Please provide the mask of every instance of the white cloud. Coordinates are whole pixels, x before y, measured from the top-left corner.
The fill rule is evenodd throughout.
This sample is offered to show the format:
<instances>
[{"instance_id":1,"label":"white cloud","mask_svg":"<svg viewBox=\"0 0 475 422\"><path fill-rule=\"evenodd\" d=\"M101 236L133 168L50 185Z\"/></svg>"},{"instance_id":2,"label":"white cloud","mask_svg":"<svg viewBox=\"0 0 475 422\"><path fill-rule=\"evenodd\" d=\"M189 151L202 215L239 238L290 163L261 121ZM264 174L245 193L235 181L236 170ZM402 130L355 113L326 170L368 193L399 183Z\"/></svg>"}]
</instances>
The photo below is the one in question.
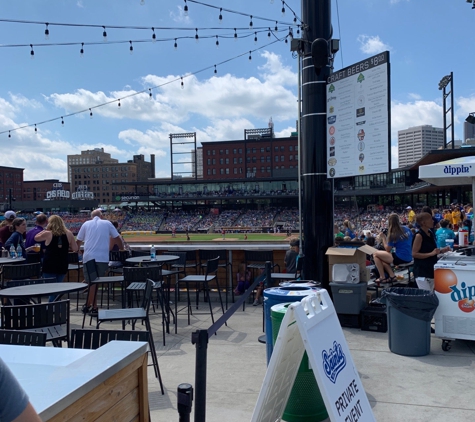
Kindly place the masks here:
<instances>
[{"instance_id":1,"label":"white cloud","mask_svg":"<svg viewBox=\"0 0 475 422\"><path fill-rule=\"evenodd\" d=\"M171 11L170 11L169 15L172 20L177 23L185 24L186 25L191 24L191 20L189 16L185 15L185 13L182 6L177 6L177 12Z\"/></svg>"},{"instance_id":2,"label":"white cloud","mask_svg":"<svg viewBox=\"0 0 475 422\"><path fill-rule=\"evenodd\" d=\"M76 3L77 7L82 8L84 7L83 4L82 0L78 0Z\"/></svg>"},{"instance_id":3,"label":"white cloud","mask_svg":"<svg viewBox=\"0 0 475 422\"><path fill-rule=\"evenodd\" d=\"M291 127L291 126L274 133L277 138L284 137L290 137L292 132L296 132L298 130L294 127Z\"/></svg>"},{"instance_id":4,"label":"white cloud","mask_svg":"<svg viewBox=\"0 0 475 422\"><path fill-rule=\"evenodd\" d=\"M421 100L422 98L422 96L416 93L409 93L408 95L410 99L415 100Z\"/></svg>"},{"instance_id":5,"label":"white cloud","mask_svg":"<svg viewBox=\"0 0 475 422\"><path fill-rule=\"evenodd\" d=\"M387 50L391 50L390 46L382 41L379 36L358 35L357 41L361 43L360 50L364 53L369 55L373 55Z\"/></svg>"}]
</instances>

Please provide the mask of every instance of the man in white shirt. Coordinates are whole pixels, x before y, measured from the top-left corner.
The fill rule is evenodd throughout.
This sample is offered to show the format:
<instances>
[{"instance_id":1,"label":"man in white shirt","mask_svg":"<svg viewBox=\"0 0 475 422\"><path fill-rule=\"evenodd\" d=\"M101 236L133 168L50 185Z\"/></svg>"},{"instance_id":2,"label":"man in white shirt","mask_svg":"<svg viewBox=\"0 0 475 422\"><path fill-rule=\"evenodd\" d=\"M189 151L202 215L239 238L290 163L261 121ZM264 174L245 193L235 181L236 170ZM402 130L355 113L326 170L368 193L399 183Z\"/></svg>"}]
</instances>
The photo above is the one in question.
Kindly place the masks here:
<instances>
[{"instance_id":1,"label":"man in white shirt","mask_svg":"<svg viewBox=\"0 0 475 422\"><path fill-rule=\"evenodd\" d=\"M97 273L100 276L104 276L108 270L110 245L110 238L120 241L120 236L117 230L109 220L102 219L102 212L99 208L91 212L91 219L82 225L77 236L77 242L79 249L84 243L83 260L83 264L95 258ZM92 285L88 293L87 303L83 306L83 313L97 312L96 290L96 286ZM86 281L89 281L89 277L86 271L84 274Z\"/></svg>"}]
</instances>

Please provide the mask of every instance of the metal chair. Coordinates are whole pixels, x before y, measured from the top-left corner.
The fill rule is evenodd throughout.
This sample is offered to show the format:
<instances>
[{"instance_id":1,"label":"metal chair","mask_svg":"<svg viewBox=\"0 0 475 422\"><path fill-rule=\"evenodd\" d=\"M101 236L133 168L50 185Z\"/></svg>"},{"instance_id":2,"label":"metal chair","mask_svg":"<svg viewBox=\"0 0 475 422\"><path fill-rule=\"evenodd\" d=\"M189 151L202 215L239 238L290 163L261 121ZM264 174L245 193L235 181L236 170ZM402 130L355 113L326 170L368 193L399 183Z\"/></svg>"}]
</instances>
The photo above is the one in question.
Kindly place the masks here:
<instances>
[{"instance_id":1,"label":"metal chair","mask_svg":"<svg viewBox=\"0 0 475 422\"><path fill-rule=\"evenodd\" d=\"M190 283L194 283L197 285L196 292L196 309L198 309L199 293L199 285L203 286L209 306L212 321L214 325L214 318L209 292L209 282L216 279L216 285L219 296L220 303L223 314L224 314L224 308L219 283L217 279L216 273L218 269L219 257L208 260L206 268L205 275L189 275L177 281L175 289L175 333L177 333L178 317L178 293L180 284L184 283L186 287L187 297L187 306L180 309L180 311L187 308L188 322L189 326L191 322L190 318L192 314L192 309L190 297L189 286Z\"/></svg>"},{"instance_id":2,"label":"metal chair","mask_svg":"<svg viewBox=\"0 0 475 422\"><path fill-rule=\"evenodd\" d=\"M293 281L297 281L300 277L303 266L304 258L303 256L299 256L297 260L296 267L296 272L294 273L271 273L271 280L276 280ZM267 286L270 287L272 286Z\"/></svg>"},{"instance_id":3,"label":"metal chair","mask_svg":"<svg viewBox=\"0 0 475 422\"><path fill-rule=\"evenodd\" d=\"M269 260L272 264L272 268L278 267L278 272L280 272L280 267L278 264L274 264L273 251L250 251L245 251L245 259L246 267L252 271L259 269L265 269L265 263ZM254 273L253 276L254 278Z\"/></svg>"},{"instance_id":4,"label":"metal chair","mask_svg":"<svg viewBox=\"0 0 475 422\"><path fill-rule=\"evenodd\" d=\"M228 307L228 291L231 290L232 302L234 302L234 284L232 276L233 272L232 263L228 259L228 252L224 249L218 250L215 249L211 250L199 250L199 256L200 266L202 273L206 267L206 261L213 258L219 257L219 261L218 268L224 268L226 273L225 279L226 297L225 301L226 303L226 310ZM228 267L230 267L230 273L228 273ZM229 279L229 274L231 275L231 279Z\"/></svg>"},{"instance_id":5,"label":"metal chair","mask_svg":"<svg viewBox=\"0 0 475 422\"><path fill-rule=\"evenodd\" d=\"M109 275L118 274L122 274L123 272L123 267L124 267L126 263L126 259L130 257L130 255L129 251L125 250L113 250L109 252L109 259L110 263L119 263L120 261L120 265L110 265L109 263Z\"/></svg>"},{"instance_id":6,"label":"metal chair","mask_svg":"<svg viewBox=\"0 0 475 422\"><path fill-rule=\"evenodd\" d=\"M67 280L69 283L70 279L70 273L75 271L76 275L76 281L80 283L80 274L83 267L82 262L79 258L79 254L76 250L76 252L69 252L68 255L68 265ZM76 310L80 309L79 308L79 297L80 293L78 291L77 295L76 306ZM69 295L68 293L68 297L69 299Z\"/></svg>"},{"instance_id":7,"label":"metal chair","mask_svg":"<svg viewBox=\"0 0 475 422\"><path fill-rule=\"evenodd\" d=\"M121 321L124 330L126 321L131 321L132 326L132 330L135 330L135 326L138 320L145 324L146 329L149 333L149 344L156 377L158 378L163 395L164 391L156 354L156 351L153 339L151 326L149 316L150 303L152 298L153 287L153 281L148 279L147 279L143 297L142 306L139 308L131 308L108 310L99 310L97 320L97 328L99 328L101 323L107 321Z\"/></svg>"},{"instance_id":8,"label":"metal chair","mask_svg":"<svg viewBox=\"0 0 475 422\"><path fill-rule=\"evenodd\" d=\"M70 319L70 300L59 301L39 304L28 305L6 306L1 307L1 316L2 328L14 330L24 330L44 333L48 336L46 341L52 341L54 346L61 346L61 341L66 341L69 347Z\"/></svg>"},{"instance_id":9,"label":"metal chair","mask_svg":"<svg viewBox=\"0 0 475 422\"><path fill-rule=\"evenodd\" d=\"M6 287L5 286L5 281L10 280L14 280L29 279L41 276L41 263L35 263L31 264L23 264L7 265L3 265L1 272L1 276L2 288Z\"/></svg>"},{"instance_id":10,"label":"metal chair","mask_svg":"<svg viewBox=\"0 0 475 422\"><path fill-rule=\"evenodd\" d=\"M46 346L47 334L45 333L29 331L6 330L0 329L0 344L16 345L31 346Z\"/></svg>"}]
</instances>

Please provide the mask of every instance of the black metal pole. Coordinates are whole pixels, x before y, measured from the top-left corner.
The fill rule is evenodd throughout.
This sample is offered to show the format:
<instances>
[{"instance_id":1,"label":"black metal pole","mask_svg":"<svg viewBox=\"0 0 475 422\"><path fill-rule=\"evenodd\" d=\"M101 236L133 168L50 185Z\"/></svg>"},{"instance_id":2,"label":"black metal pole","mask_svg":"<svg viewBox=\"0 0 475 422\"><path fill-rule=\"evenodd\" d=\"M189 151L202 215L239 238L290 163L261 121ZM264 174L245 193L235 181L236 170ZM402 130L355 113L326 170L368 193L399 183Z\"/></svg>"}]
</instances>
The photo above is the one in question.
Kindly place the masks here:
<instances>
[{"instance_id":1,"label":"black metal pole","mask_svg":"<svg viewBox=\"0 0 475 422\"><path fill-rule=\"evenodd\" d=\"M328 268L325 255L327 248L333 244L333 181L327 179L326 151L326 82L330 72L329 65L324 67L316 74L311 54L311 46L313 41L318 38L330 41L332 35L331 22L331 0L302 0L302 20L305 25L303 37L302 93L302 114L301 118L302 146L301 150L302 210L304 240L303 247L305 258L303 269L306 279L320 281L325 289L329 287Z\"/></svg>"},{"instance_id":2,"label":"black metal pole","mask_svg":"<svg viewBox=\"0 0 475 422\"><path fill-rule=\"evenodd\" d=\"M443 90L443 118L444 138L444 149L448 148L447 147L447 125L446 112L447 114L446 107L446 96L447 98L446 92L446 88L444 85Z\"/></svg>"},{"instance_id":3,"label":"black metal pole","mask_svg":"<svg viewBox=\"0 0 475 422\"><path fill-rule=\"evenodd\" d=\"M198 330L192 334L192 344L195 344L196 351L195 372L195 403L194 422L205 422L206 418L206 394L207 372L207 358L208 336L208 330Z\"/></svg>"},{"instance_id":4,"label":"black metal pole","mask_svg":"<svg viewBox=\"0 0 475 422\"><path fill-rule=\"evenodd\" d=\"M451 93L451 133L452 145L452 149L454 149L455 138L454 129L454 95L453 76L453 72L450 73Z\"/></svg>"},{"instance_id":5,"label":"black metal pole","mask_svg":"<svg viewBox=\"0 0 475 422\"><path fill-rule=\"evenodd\" d=\"M179 422L190 422L190 416L192 407L193 395L193 388L190 384L186 383L178 384L177 391L177 407L179 415Z\"/></svg>"}]
</instances>

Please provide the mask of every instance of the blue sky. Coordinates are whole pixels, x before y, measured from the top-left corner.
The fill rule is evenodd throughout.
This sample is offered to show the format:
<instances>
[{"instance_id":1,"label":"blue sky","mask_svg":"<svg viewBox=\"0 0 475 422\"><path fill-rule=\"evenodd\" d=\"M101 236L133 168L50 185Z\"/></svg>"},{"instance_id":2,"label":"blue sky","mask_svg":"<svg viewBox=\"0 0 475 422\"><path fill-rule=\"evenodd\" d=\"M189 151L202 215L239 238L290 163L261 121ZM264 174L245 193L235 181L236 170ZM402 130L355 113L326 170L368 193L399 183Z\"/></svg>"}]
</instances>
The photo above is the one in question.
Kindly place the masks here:
<instances>
[{"instance_id":1,"label":"blue sky","mask_svg":"<svg viewBox=\"0 0 475 422\"><path fill-rule=\"evenodd\" d=\"M0 141L3 151L1 165L25 168L25 180L52 178L67 181L66 155L101 146L121 162L131 159L133 154L156 155L156 177L168 177L170 173L169 133L196 132L198 142L242 139L244 129L265 127L272 116L277 136L285 136L294 130L297 111L297 61L291 55L289 45L281 42L265 46L285 34L289 26L278 24L280 32L268 39L267 31L257 34L258 42L254 44L254 32L259 27L275 27L275 23L253 18L254 30L249 30L249 17L223 12L223 23L219 24L219 10L190 2L188 17L183 14L184 0L138 0L75 0L71 1L27 0L4 0L0 19L99 25L98 28L49 25L49 40L44 40L45 25L0 22L0 45L27 45L23 47L0 47L1 73L0 96L0 132L62 116L112 101L109 105L94 110L92 120L88 112L58 120L29 128L1 134ZM465 0L357 0L337 0L332 0L332 19L335 38L340 38L342 47L335 60L335 70L386 50L391 53L392 143L393 167L397 166L397 131L412 126L426 124L442 127L442 95L437 85L444 75L454 72L455 124L456 139L463 138L463 122L468 113L475 111L475 85L473 81L473 61L471 49L475 12ZM208 0L207 4L281 22L292 22L293 15L287 7L285 16L281 15L282 2L265 0L251 1ZM121 100L120 109L114 100L156 86L162 86L152 90L153 97L143 94ZM83 57L79 55L80 45L39 47L40 43L79 43L85 43ZM195 36L195 28L217 28L197 31L201 40L177 39L178 50L173 47L175 37ZM146 26L149 30L113 29L108 26ZM287 0L288 5L300 16L300 1ZM169 29L156 29L157 42L137 42L152 39L152 27ZM237 42L232 39L234 31L227 28L241 28ZM106 26L107 42L102 41L102 25ZM217 67L214 74L214 64L241 56ZM31 59L29 44L33 44L34 59ZM129 54L130 39L134 48L133 54ZM248 61L249 51L253 49L252 59ZM216 34L221 45L216 48Z\"/></svg>"}]
</instances>

